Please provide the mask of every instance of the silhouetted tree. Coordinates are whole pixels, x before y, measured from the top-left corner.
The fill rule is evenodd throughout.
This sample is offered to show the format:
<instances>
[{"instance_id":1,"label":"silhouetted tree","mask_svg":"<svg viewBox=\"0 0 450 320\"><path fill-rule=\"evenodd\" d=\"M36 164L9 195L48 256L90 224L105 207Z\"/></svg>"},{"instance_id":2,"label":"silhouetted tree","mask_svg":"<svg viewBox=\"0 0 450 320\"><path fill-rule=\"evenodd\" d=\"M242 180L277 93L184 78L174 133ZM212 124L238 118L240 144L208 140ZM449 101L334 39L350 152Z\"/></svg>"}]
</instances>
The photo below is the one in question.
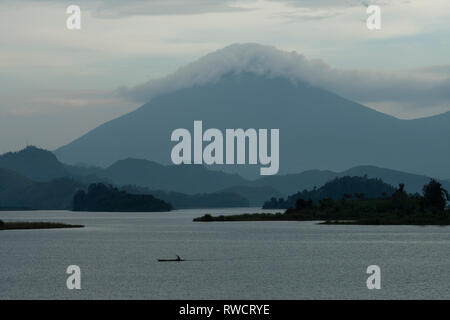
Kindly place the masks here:
<instances>
[{"instance_id":1,"label":"silhouetted tree","mask_svg":"<svg viewBox=\"0 0 450 320\"><path fill-rule=\"evenodd\" d=\"M392 196L393 199L399 201L408 199L407 198L407 194L404 189L405 188L405 184L401 183L400 182L399 187L396 191Z\"/></svg>"},{"instance_id":2,"label":"silhouetted tree","mask_svg":"<svg viewBox=\"0 0 450 320\"><path fill-rule=\"evenodd\" d=\"M306 201L300 198L296 200L296 204L295 208L299 210L304 209L305 207L305 205Z\"/></svg>"},{"instance_id":3,"label":"silhouetted tree","mask_svg":"<svg viewBox=\"0 0 450 320\"><path fill-rule=\"evenodd\" d=\"M287 208L287 205L285 200L283 199L285 198L280 198L278 199L274 197L273 197L268 201L266 201L263 205L263 209L278 209Z\"/></svg>"},{"instance_id":4,"label":"silhouetted tree","mask_svg":"<svg viewBox=\"0 0 450 320\"><path fill-rule=\"evenodd\" d=\"M444 189L440 183L433 179L429 183L423 187L424 202L426 207L430 207L437 210L444 210L447 202L450 198L448 192Z\"/></svg>"},{"instance_id":5,"label":"silhouetted tree","mask_svg":"<svg viewBox=\"0 0 450 320\"><path fill-rule=\"evenodd\" d=\"M309 209L313 207L313 201L311 199L305 200L301 198L300 198L296 200L296 209L300 210L303 209Z\"/></svg>"}]
</instances>

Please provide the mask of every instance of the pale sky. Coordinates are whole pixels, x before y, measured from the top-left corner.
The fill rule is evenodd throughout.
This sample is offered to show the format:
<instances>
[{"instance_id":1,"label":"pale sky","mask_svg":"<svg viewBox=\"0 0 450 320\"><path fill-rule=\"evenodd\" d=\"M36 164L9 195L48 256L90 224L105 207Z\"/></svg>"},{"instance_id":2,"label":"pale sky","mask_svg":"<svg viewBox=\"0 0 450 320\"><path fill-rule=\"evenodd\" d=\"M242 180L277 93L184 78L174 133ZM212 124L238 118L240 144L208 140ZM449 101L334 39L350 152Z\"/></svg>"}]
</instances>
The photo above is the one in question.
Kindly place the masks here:
<instances>
[{"instance_id":1,"label":"pale sky","mask_svg":"<svg viewBox=\"0 0 450 320\"><path fill-rule=\"evenodd\" d=\"M0 0L0 153L19 149L28 144L54 149L71 141L104 122L135 109L145 102L116 94L118 87L132 88L172 73L179 68L211 52L235 43L257 43L274 46L281 50L294 51L310 60L319 59L336 75L344 74L345 79L358 72L383 81L396 78L392 82L393 90L397 85L399 94L395 95L381 90L376 81L372 82L377 93L386 96L375 99L366 94L353 95L354 100L400 118L412 118L436 114L450 110L450 45L450 0L383 0L377 1L347 0L235 1L213 0L157 0L153 1L125 0L57 0ZM370 4L380 5L382 12L382 30L368 30L366 26L366 7ZM67 30L66 25L66 8L71 4L80 5L82 30ZM431 89L427 100L426 92L413 102L408 91L420 86ZM341 88L343 92L350 92L348 88Z\"/></svg>"}]
</instances>

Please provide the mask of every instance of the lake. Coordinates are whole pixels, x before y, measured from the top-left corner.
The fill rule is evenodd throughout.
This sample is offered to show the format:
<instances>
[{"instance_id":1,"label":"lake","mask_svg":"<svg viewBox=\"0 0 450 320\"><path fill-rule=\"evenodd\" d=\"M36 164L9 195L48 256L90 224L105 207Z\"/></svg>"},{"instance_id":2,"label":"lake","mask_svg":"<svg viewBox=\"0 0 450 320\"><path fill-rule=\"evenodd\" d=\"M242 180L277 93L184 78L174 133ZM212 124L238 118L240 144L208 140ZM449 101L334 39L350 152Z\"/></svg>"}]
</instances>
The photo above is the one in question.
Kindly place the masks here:
<instances>
[{"instance_id":1,"label":"lake","mask_svg":"<svg viewBox=\"0 0 450 320\"><path fill-rule=\"evenodd\" d=\"M101 213L54 211L16 212L0 212L0 219L7 221L54 221L87 226L81 229L17 230L0 231L0 299L450 299L450 227L428 226L374 226L318 225L313 222L224 222L207 223L192 222L193 218L209 213L213 215L280 211L255 208L179 210L168 213ZM68 290L66 286L66 267L77 264L81 269L81 290ZM381 269L381 290L368 290L366 284L368 265L378 265ZM157 259L175 258L176 253L188 261L157 263Z\"/></svg>"}]
</instances>

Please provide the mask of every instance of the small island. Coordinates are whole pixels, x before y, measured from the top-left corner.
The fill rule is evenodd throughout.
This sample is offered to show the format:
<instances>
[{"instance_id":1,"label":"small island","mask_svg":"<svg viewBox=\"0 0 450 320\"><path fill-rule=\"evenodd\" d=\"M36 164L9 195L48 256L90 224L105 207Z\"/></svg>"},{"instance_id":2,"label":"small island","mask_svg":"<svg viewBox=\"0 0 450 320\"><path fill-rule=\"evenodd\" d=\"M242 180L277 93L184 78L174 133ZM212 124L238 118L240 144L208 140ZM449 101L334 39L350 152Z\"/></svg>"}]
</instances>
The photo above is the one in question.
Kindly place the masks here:
<instances>
[{"instance_id":1,"label":"small island","mask_svg":"<svg viewBox=\"0 0 450 320\"><path fill-rule=\"evenodd\" d=\"M450 198L448 193L439 182L432 180L423 188L423 196L418 194L408 195L404 190L404 184L400 184L398 189L391 195L373 199L365 199L363 195L359 195L355 200L346 195L338 200L329 198L321 199L316 202L310 199L296 198L295 207L288 208L284 213L271 214L267 213L247 214L224 216L212 216L208 214L193 220L197 222L230 221L322 221L321 224L347 224L370 225L450 225L450 211L446 207L447 202Z\"/></svg>"},{"instance_id":2,"label":"small island","mask_svg":"<svg viewBox=\"0 0 450 320\"><path fill-rule=\"evenodd\" d=\"M1 220L0 221L0 230L14 230L37 229L48 229L71 228L82 228L85 226L83 225L74 225L52 222L17 222L19 221L11 222L5 222Z\"/></svg>"}]
</instances>

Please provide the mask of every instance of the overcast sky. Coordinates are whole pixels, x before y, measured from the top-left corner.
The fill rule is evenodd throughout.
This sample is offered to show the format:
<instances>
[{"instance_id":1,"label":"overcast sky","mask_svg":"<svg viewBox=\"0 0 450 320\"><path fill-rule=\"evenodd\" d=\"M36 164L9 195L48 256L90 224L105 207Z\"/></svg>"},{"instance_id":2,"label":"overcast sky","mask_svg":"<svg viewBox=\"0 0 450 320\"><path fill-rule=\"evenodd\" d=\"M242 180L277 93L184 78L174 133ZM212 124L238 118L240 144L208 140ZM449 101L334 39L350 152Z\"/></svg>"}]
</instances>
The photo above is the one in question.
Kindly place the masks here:
<instances>
[{"instance_id":1,"label":"overcast sky","mask_svg":"<svg viewBox=\"0 0 450 320\"><path fill-rule=\"evenodd\" d=\"M292 70L310 78L312 82L376 109L401 118L414 118L450 111L450 0L302 0L283 1L161 0L148 1L130 0L92 0L52 1L0 0L0 153L21 148L28 144L54 149L73 140L101 123L139 107L148 97L139 93L139 89L151 90L159 80L154 80L165 76L209 53L236 43L259 43L294 53L287 61L293 65ZM382 12L382 30L371 31L366 28L366 7L370 4L380 5ZM71 4L80 5L82 12L82 30L71 30L66 29L66 8ZM277 58L285 55L272 47L255 47L252 54L259 55L271 54L270 66L277 65ZM199 64L195 64L189 68L197 73ZM221 51L217 51L213 57L220 58Z\"/></svg>"}]
</instances>

